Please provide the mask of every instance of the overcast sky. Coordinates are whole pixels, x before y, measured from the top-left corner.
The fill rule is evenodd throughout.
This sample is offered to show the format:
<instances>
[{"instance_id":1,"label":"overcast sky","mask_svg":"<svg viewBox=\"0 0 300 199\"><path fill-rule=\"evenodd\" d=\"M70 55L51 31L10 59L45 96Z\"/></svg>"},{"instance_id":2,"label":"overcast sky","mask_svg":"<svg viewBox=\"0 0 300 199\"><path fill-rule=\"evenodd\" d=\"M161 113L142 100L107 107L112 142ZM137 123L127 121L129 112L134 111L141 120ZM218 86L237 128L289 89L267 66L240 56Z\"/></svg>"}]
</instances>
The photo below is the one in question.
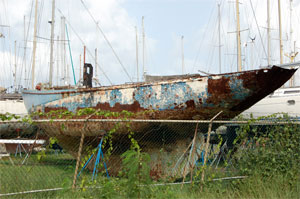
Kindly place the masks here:
<instances>
[{"instance_id":1,"label":"overcast sky","mask_svg":"<svg viewBox=\"0 0 300 199\"><path fill-rule=\"evenodd\" d=\"M136 36L135 27L137 27L138 35L139 72L138 77L142 81L143 60L142 25L142 16L144 16L145 42L145 52L144 61L147 74L158 75L182 74L182 41L180 37L184 36L183 42L184 62L184 73L196 73L200 70L212 73L219 73L218 12L218 3L220 3L221 43L221 72L229 72L236 71L236 26L235 5L233 1L217 0L93 0L56 0L54 39L54 84L63 84L64 72L70 75L70 84L74 84L69 47L67 42L61 42L63 34L67 41L65 29L62 25L61 17L65 16L70 42L70 46L76 81L78 81L80 72L80 54L83 61L83 45L87 47L86 61L95 65L95 47L98 51L97 56L98 65L97 75L102 85L118 84L137 80L136 53ZM31 76L34 10L35 0L2 0L0 4L0 33L4 36L0 38L0 51L1 61L0 86L8 87L13 85L13 77L15 64L14 47L16 41L17 84L26 87L30 86ZM241 28L243 69L246 70L258 68L267 65L267 14L267 0L240 0ZM38 30L35 78L35 85L39 82L45 83L49 81L50 45L50 34L51 8L52 0L45 0L38 3ZM292 34L290 34L290 0L282 0L282 19L284 46L284 54L289 54L293 49L294 40L296 44L296 51L298 51L299 41L299 0L293 0ZM272 64L279 63L279 54L277 1L271 0L271 51ZM25 17L25 27L26 53L24 50L24 15ZM100 30L102 30L109 43L105 39ZM289 58L285 57L283 62L288 62ZM109 45L113 47L116 57Z\"/></svg>"}]
</instances>

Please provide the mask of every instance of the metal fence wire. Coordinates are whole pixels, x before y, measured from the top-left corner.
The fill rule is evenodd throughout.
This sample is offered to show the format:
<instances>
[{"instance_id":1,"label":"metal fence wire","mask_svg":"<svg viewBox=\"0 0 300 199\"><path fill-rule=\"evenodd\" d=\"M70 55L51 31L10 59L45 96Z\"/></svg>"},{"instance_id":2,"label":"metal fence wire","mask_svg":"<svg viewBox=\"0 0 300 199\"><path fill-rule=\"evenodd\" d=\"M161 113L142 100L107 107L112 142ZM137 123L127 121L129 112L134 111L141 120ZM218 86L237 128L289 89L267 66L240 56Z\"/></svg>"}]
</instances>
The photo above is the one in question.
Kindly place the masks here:
<instances>
[{"instance_id":1,"label":"metal fence wire","mask_svg":"<svg viewBox=\"0 0 300 199\"><path fill-rule=\"evenodd\" d=\"M125 170L123 163L124 156L121 155L131 149L135 149L134 144L138 144L141 152L147 154L150 158L147 164L149 168L149 176L153 182L189 182L193 175L203 171L203 167L214 169L221 169L225 172L231 165L231 152L235 150L235 141L237 133L242 126L249 125L244 121L182 121L166 120L162 121L148 120L116 120L102 119L79 120L43 120L35 121L30 132L18 130L12 134L6 134L1 130L0 137L0 195L6 195L20 193L56 190L81 186L83 180L92 182L99 178L112 179L116 177L121 177ZM272 121L255 124L251 124L250 128L255 128L255 132L264 133L267 129L277 125L285 125L285 123L277 123ZM2 122L0 125L20 125L20 122ZM299 126L297 122L292 123Z\"/></svg>"}]
</instances>

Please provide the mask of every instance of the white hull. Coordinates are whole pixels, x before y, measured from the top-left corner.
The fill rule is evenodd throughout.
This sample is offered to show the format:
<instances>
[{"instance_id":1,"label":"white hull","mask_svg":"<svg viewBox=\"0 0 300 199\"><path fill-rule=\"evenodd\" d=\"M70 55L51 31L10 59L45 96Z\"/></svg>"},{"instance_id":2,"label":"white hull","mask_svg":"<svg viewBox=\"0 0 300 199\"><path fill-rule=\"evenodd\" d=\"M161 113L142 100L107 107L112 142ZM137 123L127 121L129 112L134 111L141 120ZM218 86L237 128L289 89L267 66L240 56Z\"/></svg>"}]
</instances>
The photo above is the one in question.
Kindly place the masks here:
<instances>
[{"instance_id":1,"label":"white hull","mask_svg":"<svg viewBox=\"0 0 300 199\"><path fill-rule=\"evenodd\" d=\"M243 117L249 118L251 114L252 114L254 118L257 118L263 116L268 116L277 113L285 113L292 117L296 118L300 118L300 87L296 87L292 88L281 88L275 91L273 94L269 95L261 100L257 103L242 113Z\"/></svg>"},{"instance_id":2,"label":"white hull","mask_svg":"<svg viewBox=\"0 0 300 199\"><path fill-rule=\"evenodd\" d=\"M13 124L7 123L1 123L1 118L0 121L0 138L14 138L20 135L21 131L23 136L26 135L26 136L30 135L34 132L36 131L35 127L27 123L11 123ZM24 101L19 99L7 99L5 100L0 100L0 114L4 114L8 113L13 114L17 116L23 117L27 115L27 111L25 107ZM14 117L12 120L15 121Z\"/></svg>"},{"instance_id":3,"label":"white hull","mask_svg":"<svg viewBox=\"0 0 300 199\"><path fill-rule=\"evenodd\" d=\"M0 100L0 114L10 113L13 114L20 116L23 116L27 115L27 111L23 100Z\"/></svg>"}]
</instances>

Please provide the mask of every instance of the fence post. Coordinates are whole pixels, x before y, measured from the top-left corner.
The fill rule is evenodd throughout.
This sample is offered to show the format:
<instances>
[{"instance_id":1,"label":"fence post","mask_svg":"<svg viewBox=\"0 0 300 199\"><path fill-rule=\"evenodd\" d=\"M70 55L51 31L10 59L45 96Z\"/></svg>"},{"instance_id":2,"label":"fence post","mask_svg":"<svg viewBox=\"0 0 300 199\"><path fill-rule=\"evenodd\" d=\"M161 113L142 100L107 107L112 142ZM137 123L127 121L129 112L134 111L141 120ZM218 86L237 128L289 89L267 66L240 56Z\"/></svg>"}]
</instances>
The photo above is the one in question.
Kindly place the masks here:
<instances>
[{"instance_id":1,"label":"fence post","mask_svg":"<svg viewBox=\"0 0 300 199\"><path fill-rule=\"evenodd\" d=\"M219 116L223 111L221 111L213 117L210 121L209 125L207 139L206 141L205 152L203 166L205 168L207 159L208 149L209 145L210 137L212 126L213 120ZM204 182L205 170L205 169L203 169L201 179L202 182ZM201 189L202 191L202 187L201 185Z\"/></svg>"},{"instance_id":2,"label":"fence post","mask_svg":"<svg viewBox=\"0 0 300 199\"><path fill-rule=\"evenodd\" d=\"M192 154L192 158L193 164L190 166L192 166L191 171L191 177L190 175L191 179L191 183L193 180L193 172L195 164L194 160L194 156L196 147L196 141L197 137L198 125L200 123L197 123L194 135L193 144Z\"/></svg>"},{"instance_id":3,"label":"fence post","mask_svg":"<svg viewBox=\"0 0 300 199\"><path fill-rule=\"evenodd\" d=\"M76 187L76 183L78 170L80 162L81 157L82 149L83 144L85 135L84 132L82 132L81 137L79 148L77 158L75 171L73 181L72 189L75 189Z\"/></svg>"},{"instance_id":4,"label":"fence post","mask_svg":"<svg viewBox=\"0 0 300 199\"><path fill-rule=\"evenodd\" d=\"M196 138L198 127L199 122L198 124L197 122L194 134L194 137L192 141L189 146L193 147L191 149L191 157L190 155L192 163L191 165L190 160L190 158L188 158L188 160L187 164L189 165L190 169L191 183L192 181L193 172L194 166L194 158L195 148L196 148L195 146ZM183 187L183 184L185 180L186 174L186 169L187 165L186 167L185 165L183 173L183 178L181 188ZM184 153L185 155L185 152Z\"/></svg>"}]
</instances>

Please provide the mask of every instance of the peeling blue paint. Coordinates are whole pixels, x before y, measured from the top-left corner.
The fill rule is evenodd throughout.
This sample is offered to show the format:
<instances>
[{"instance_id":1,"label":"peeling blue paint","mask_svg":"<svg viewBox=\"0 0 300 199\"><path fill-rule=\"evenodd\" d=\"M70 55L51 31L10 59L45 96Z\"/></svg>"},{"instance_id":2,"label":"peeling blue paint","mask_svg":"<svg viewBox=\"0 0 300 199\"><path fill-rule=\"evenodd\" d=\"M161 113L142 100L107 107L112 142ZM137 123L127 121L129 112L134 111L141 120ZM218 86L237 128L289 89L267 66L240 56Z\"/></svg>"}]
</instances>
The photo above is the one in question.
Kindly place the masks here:
<instances>
[{"instance_id":1,"label":"peeling blue paint","mask_svg":"<svg viewBox=\"0 0 300 199\"><path fill-rule=\"evenodd\" d=\"M201 106L206 107L211 107L215 104L207 104L206 100L210 95L207 88L202 92L196 94L191 87L184 82L179 82L171 84L165 84L159 85L161 92L157 94L154 90L153 86L144 86L136 88L132 94L132 102L137 101L143 109L166 110L171 110L177 108L179 104L181 109L185 109L187 105L186 106L186 102L192 100L196 106L196 107L200 106L199 98L201 101ZM34 97L30 95L33 99L41 99L37 102L33 101L35 106L38 104L42 105L43 111L44 111L45 104L52 102L53 101L58 101L58 103L50 105L48 104L47 107L52 108L56 108L65 107L70 111L75 112L79 108L95 107L99 103L96 99L100 99L103 97L110 100L106 103L109 103L110 107L114 107L116 103L124 105L130 104L125 96L126 100L122 101L123 97L120 89L113 89L105 92L105 96L101 96L95 97L95 93L89 93L82 96L79 102L71 99L67 102L64 102L63 95L62 94L50 95L39 95L39 98ZM75 94L70 94L70 96L80 95L77 93ZM58 91L60 92L66 92L65 91Z\"/></svg>"},{"instance_id":2,"label":"peeling blue paint","mask_svg":"<svg viewBox=\"0 0 300 199\"><path fill-rule=\"evenodd\" d=\"M249 94L248 91L245 90L243 86L243 81L242 79L230 78L229 84L231 91L232 94L232 98L238 100L242 100L246 98Z\"/></svg>"},{"instance_id":3,"label":"peeling blue paint","mask_svg":"<svg viewBox=\"0 0 300 199\"><path fill-rule=\"evenodd\" d=\"M109 101L110 107L114 107L116 103L118 103L122 104L122 93L117 89L115 89L111 91L109 97L110 100Z\"/></svg>"}]
</instances>

